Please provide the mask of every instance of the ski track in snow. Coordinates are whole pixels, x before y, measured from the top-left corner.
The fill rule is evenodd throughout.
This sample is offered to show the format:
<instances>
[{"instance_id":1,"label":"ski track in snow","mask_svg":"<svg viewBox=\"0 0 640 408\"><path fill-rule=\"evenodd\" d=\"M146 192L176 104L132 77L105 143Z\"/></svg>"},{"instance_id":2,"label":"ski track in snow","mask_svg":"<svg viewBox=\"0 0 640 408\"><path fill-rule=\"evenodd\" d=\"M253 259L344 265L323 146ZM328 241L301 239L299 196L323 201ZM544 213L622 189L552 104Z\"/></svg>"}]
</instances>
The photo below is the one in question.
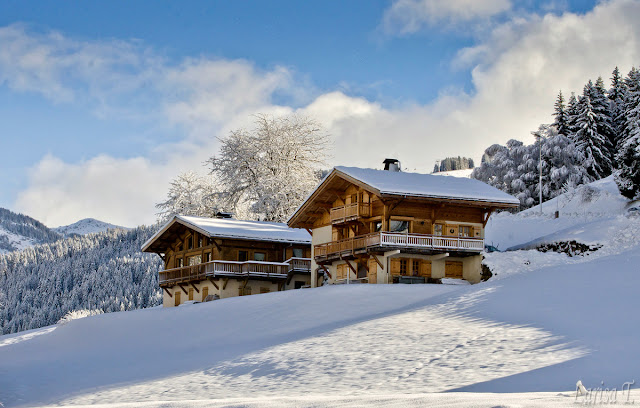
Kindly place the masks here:
<instances>
[{"instance_id":1,"label":"ski track in snow","mask_svg":"<svg viewBox=\"0 0 640 408\"><path fill-rule=\"evenodd\" d=\"M159 400L217 399L235 395L242 395L247 398L267 398L304 395L304 390L330 389L333 395L367 395L371 393L393 393L399 390L408 394L445 391L476 383L536 369L577 358L586 354L586 350L569 346L549 333L537 328L511 325L467 317L462 314L492 292L493 287L461 296L443 304L426 307L341 328L322 335L283 344L217 364L207 369L140 384L93 393L64 401L64 405L93 404L104 402L119 403Z\"/></svg>"}]
</instances>

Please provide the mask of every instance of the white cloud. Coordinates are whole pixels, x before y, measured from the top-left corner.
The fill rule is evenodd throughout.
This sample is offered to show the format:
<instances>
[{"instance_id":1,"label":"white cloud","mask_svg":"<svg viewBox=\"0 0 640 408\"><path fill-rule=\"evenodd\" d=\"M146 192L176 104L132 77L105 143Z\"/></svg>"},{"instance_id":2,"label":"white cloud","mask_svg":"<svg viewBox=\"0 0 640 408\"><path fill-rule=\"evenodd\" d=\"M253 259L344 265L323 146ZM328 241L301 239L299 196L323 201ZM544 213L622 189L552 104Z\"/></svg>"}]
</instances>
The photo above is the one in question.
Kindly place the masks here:
<instances>
[{"instance_id":1,"label":"white cloud","mask_svg":"<svg viewBox=\"0 0 640 408\"><path fill-rule=\"evenodd\" d=\"M511 6L511 0L394 0L390 8L386 10L383 19L383 27L386 32L403 34L414 33L427 26L433 26L437 24L443 24L447 25L485 19L509 10Z\"/></svg>"},{"instance_id":2,"label":"white cloud","mask_svg":"<svg viewBox=\"0 0 640 408\"><path fill-rule=\"evenodd\" d=\"M443 93L432 103L425 105L416 104L393 108L340 92L327 92L300 106L281 106L273 103L273 94L281 92L297 92L298 84L289 72L281 68L265 71L256 69L250 62L200 59L168 67L164 64L140 64L144 67L153 66L152 75L144 68L141 75L156 78L163 85L155 87L160 111L166 114L168 124L183 126L187 133L183 139L171 144L165 144L139 158L121 159L103 156L72 165L48 156L33 168L28 186L19 197L15 207L52 225L67 223L89 216L127 225L153 221L155 211L154 204L164 197L168 180L182 171L193 169L202 171L203 160L215 152L217 144L211 134L225 135L228 130L247 125L251 121L250 114L260 112L279 114L297 111L310 114L322 121L335 140L334 164L379 167L385 157L393 156L401 159L404 168L430 172L435 161L451 155L465 155L479 159L484 149L492 143L503 143L512 137L531 142L529 132L552 120L553 103L557 92L581 91L583 83L600 75L607 78L616 64L625 72L640 61L640 26L635 23L640 15L640 2L629 0L602 2L592 11L583 15L565 13L561 15L523 16L497 27L473 47L460 52L454 63L472 71L474 93L453 92ZM9 70L0 63L0 73Z\"/></svg>"}]
</instances>

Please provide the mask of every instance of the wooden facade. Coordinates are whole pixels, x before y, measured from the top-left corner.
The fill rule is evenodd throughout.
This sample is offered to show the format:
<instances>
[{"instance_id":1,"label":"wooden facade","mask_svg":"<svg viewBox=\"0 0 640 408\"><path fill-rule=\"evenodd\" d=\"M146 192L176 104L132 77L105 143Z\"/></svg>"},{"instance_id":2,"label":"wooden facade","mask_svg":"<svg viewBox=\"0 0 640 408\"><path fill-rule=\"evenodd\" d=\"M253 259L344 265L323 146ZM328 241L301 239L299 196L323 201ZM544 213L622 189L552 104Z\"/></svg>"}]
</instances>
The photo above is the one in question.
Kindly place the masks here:
<instances>
[{"instance_id":1,"label":"wooden facade","mask_svg":"<svg viewBox=\"0 0 640 408\"><path fill-rule=\"evenodd\" d=\"M427 280L447 277L477 281L480 275L480 260L465 258L481 257L480 253L484 250L484 228L491 213L498 209L518 206L516 198L507 196L504 200L491 201L484 197L476 199L464 193L461 198L409 193L390 193L379 189L359 179L348 171L336 167L289 220L288 226L306 228L313 232L313 262L328 273L332 282L357 280L372 283L386 283L397 282L401 276L411 276ZM398 178L406 185L406 174L396 173ZM396 176L380 170L388 181ZM427 177L444 177L429 175L416 175Z\"/></svg>"},{"instance_id":2,"label":"wooden facade","mask_svg":"<svg viewBox=\"0 0 640 408\"><path fill-rule=\"evenodd\" d=\"M311 248L309 240L288 241L261 237L243 238L241 231L238 237L220 236L186 222L182 218L176 217L171 221L144 246L143 251L156 253L161 256L165 264L164 270L159 272L159 285L163 290L164 306L176 306L187 301L206 301L219 298L264 293L311 286ZM221 223L233 223L237 220L228 220Z\"/></svg>"}]
</instances>

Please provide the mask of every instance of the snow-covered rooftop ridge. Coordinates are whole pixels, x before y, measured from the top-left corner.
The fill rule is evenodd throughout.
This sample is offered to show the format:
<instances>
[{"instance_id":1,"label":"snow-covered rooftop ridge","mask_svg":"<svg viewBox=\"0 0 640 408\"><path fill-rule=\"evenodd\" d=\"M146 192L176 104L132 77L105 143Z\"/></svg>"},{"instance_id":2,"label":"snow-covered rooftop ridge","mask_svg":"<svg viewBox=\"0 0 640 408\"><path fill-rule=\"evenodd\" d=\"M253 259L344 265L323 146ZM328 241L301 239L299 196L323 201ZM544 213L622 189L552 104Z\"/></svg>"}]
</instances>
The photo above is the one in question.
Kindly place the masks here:
<instances>
[{"instance_id":1,"label":"snow-covered rooftop ridge","mask_svg":"<svg viewBox=\"0 0 640 408\"><path fill-rule=\"evenodd\" d=\"M520 204L518 199L487 184L475 179L445 176L438 176L427 174L389 171L364 168L337 166L335 169L376 189L382 194L400 195L481 201L510 204Z\"/></svg>"},{"instance_id":2,"label":"snow-covered rooftop ridge","mask_svg":"<svg viewBox=\"0 0 640 408\"><path fill-rule=\"evenodd\" d=\"M239 239L263 241L307 244L311 244L311 238L307 231L299 229L290 228L285 224L281 223L241 220L226 218L212 218L193 216L189 216L177 215L169 221L152 237L143 245L143 250L145 249L168 229L172 225L177 222L190 227L210 237Z\"/></svg>"},{"instance_id":3,"label":"snow-covered rooftop ridge","mask_svg":"<svg viewBox=\"0 0 640 408\"><path fill-rule=\"evenodd\" d=\"M212 236L220 237L241 238L259 240L284 242L307 243L311 243L311 237L306 230L290 228L283 223L241 220L226 218L211 218L191 216L178 216L178 218L188 223L198 227L206 231Z\"/></svg>"}]
</instances>

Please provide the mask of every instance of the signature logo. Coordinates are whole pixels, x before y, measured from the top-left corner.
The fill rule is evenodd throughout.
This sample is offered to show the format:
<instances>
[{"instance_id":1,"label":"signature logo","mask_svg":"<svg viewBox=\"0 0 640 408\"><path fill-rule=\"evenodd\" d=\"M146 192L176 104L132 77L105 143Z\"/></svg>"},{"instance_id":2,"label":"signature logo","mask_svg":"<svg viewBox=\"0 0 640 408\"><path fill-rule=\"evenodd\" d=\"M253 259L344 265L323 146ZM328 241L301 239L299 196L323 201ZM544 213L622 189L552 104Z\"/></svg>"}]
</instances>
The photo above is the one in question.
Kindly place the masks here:
<instances>
[{"instance_id":1,"label":"signature logo","mask_svg":"<svg viewBox=\"0 0 640 408\"><path fill-rule=\"evenodd\" d=\"M623 383L619 392L615 387L610 389L604 385L604 381L602 382L600 387L590 388L586 388L580 380L576 384L576 394L574 402L583 404L584 405L600 405L621 403L629 405L634 404L634 401L630 400L630 392L632 387L635 383L635 380Z\"/></svg>"}]
</instances>

